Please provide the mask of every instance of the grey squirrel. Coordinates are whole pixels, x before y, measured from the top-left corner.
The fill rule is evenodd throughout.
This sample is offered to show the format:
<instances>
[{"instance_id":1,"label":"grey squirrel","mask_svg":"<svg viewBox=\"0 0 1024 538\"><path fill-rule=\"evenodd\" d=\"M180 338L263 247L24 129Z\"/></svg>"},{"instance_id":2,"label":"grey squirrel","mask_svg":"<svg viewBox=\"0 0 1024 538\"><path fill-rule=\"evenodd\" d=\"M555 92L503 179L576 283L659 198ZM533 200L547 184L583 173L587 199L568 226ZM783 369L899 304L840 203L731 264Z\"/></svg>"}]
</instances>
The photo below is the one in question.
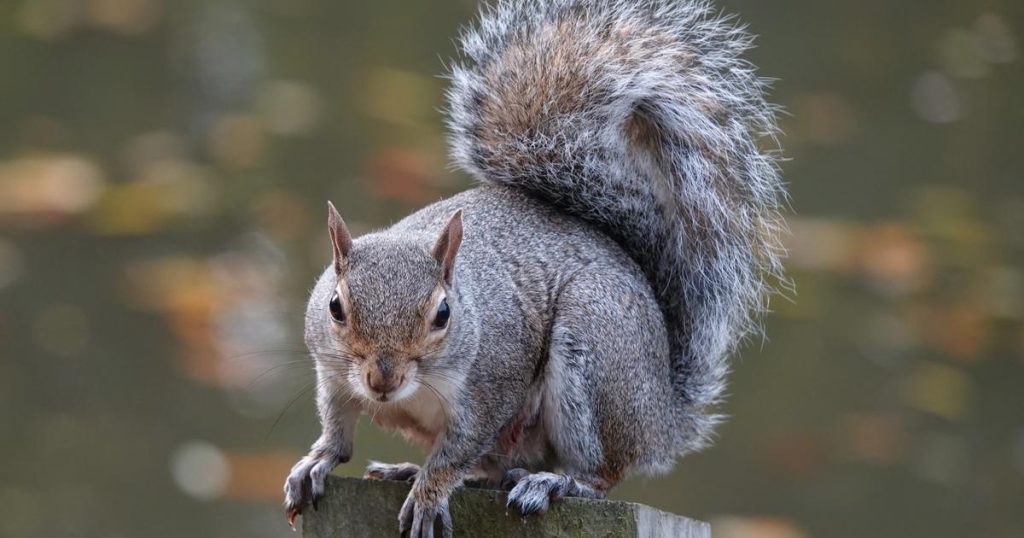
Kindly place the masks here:
<instances>
[{"instance_id":1,"label":"grey squirrel","mask_svg":"<svg viewBox=\"0 0 1024 538\"><path fill-rule=\"evenodd\" d=\"M547 511L550 502L566 495L599 498L631 472L665 473L681 455L705 447L719 418L714 411L724 389L728 355L757 327L757 314L766 308L772 277L781 277L780 208L785 196L774 149L762 150L760 141L775 142L775 108L764 100L765 83L740 55L751 46L750 34L702 0L501 0L481 12L479 24L461 36L462 63L452 68L447 110L453 159L483 185L423 208L388 228L354 239L331 204L328 221L334 256L312 291L305 319L305 339L315 363L322 434L285 482L289 522L323 495L325 475L352 456L354 424L362 412L430 449L424 466L371 463L367 476L414 481L398 519L400 531L414 537L452 534L448 495L467 480L482 480L509 489L508 503L525 515Z\"/></svg>"}]
</instances>

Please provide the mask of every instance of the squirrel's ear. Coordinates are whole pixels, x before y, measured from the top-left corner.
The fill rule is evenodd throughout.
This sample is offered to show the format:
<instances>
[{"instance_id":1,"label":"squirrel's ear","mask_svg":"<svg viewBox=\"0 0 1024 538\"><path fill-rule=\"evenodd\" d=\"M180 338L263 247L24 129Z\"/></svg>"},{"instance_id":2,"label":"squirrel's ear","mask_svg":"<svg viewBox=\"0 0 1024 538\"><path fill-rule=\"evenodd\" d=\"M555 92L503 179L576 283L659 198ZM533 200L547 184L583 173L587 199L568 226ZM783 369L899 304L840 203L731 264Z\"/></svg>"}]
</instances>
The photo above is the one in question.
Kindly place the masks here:
<instances>
[{"instance_id":1,"label":"squirrel's ear","mask_svg":"<svg viewBox=\"0 0 1024 538\"><path fill-rule=\"evenodd\" d=\"M462 220L462 211L460 208L452 215L437 241L433 250L433 256L441 266L443 277L446 283L451 284L455 258L462 240L463 233Z\"/></svg>"},{"instance_id":2,"label":"squirrel's ear","mask_svg":"<svg viewBox=\"0 0 1024 538\"><path fill-rule=\"evenodd\" d=\"M345 223L332 203L328 201L329 214L328 217L328 225L333 248L333 263L336 273L340 273L345 259L352 247L352 240L351 235Z\"/></svg>"}]
</instances>

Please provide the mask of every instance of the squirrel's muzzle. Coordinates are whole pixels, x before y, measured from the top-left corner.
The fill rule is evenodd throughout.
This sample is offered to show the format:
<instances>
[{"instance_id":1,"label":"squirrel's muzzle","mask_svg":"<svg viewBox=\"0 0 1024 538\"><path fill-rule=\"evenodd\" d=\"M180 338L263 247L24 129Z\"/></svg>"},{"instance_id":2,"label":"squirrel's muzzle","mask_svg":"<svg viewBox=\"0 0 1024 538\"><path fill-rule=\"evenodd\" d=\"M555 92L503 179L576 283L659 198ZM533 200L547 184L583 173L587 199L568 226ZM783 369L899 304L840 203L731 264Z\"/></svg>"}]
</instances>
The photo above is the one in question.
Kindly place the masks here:
<instances>
[{"instance_id":1,"label":"squirrel's muzzle","mask_svg":"<svg viewBox=\"0 0 1024 538\"><path fill-rule=\"evenodd\" d=\"M384 359L379 359L369 367L365 376L365 380L368 388L382 401L386 401L390 395L400 388L404 380L404 373L397 372L392 363Z\"/></svg>"}]
</instances>

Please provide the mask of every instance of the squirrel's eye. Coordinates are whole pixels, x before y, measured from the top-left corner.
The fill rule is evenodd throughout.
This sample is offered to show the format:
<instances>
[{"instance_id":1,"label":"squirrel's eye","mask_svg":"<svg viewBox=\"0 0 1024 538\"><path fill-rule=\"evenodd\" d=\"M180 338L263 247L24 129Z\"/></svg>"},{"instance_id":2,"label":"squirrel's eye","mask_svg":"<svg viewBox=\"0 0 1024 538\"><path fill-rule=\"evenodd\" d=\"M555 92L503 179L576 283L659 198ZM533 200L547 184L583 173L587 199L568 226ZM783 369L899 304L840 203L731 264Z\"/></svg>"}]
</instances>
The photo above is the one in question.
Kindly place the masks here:
<instances>
[{"instance_id":1,"label":"squirrel's eye","mask_svg":"<svg viewBox=\"0 0 1024 538\"><path fill-rule=\"evenodd\" d=\"M442 329L447 325L450 315L450 309L446 298L441 301L432 324L432 328L436 330L438 329Z\"/></svg>"},{"instance_id":2,"label":"squirrel's eye","mask_svg":"<svg viewBox=\"0 0 1024 538\"><path fill-rule=\"evenodd\" d=\"M340 323L345 323L345 316L342 307L339 295L336 291L329 302L329 308L331 315L335 322Z\"/></svg>"}]
</instances>

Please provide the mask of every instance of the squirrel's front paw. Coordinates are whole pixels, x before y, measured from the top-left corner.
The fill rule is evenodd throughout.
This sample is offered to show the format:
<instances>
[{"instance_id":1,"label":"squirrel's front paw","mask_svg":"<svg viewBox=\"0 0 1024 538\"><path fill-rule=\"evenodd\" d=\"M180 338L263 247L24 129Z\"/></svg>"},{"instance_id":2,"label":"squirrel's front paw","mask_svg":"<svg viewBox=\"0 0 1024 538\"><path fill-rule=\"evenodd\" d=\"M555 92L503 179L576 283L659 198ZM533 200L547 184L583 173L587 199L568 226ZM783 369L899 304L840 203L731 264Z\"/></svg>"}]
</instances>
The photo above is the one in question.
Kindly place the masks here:
<instances>
[{"instance_id":1,"label":"squirrel's front paw","mask_svg":"<svg viewBox=\"0 0 1024 538\"><path fill-rule=\"evenodd\" d=\"M340 456L315 452L303 458L293 467L284 485L286 515L290 526L294 529L297 516L301 514L307 505L312 504L315 510L318 501L324 494L324 480L334 467L344 461Z\"/></svg>"},{"instance_id":2,"label":"squirrel's front paw","mask_svg":"<svg viewBox=\"0 0 1024 538\"><path fill-rule=\"evenodd\" d=\"M365 470L364 478L371 478L387 480L404 481L414 482L420 471L420 467L414 464L410 463L388 464L375 461L371 461Z\"/></svg>"},{"instance_id":3,"label":"squirrel's front paw","mask_svg":"<svg viewBox=\"0 0 1024 538\"><path fill-rule=\"evenodd\" d=\"M429 503L415 500L415 488L408 496L403 505L399 516L400 530L401 534L410 538L434 538L436 525L440 527L441 537L446 538L453 538L453 527L447 497L443 498L438 501Z\"/></svg>"}]
</instances>

